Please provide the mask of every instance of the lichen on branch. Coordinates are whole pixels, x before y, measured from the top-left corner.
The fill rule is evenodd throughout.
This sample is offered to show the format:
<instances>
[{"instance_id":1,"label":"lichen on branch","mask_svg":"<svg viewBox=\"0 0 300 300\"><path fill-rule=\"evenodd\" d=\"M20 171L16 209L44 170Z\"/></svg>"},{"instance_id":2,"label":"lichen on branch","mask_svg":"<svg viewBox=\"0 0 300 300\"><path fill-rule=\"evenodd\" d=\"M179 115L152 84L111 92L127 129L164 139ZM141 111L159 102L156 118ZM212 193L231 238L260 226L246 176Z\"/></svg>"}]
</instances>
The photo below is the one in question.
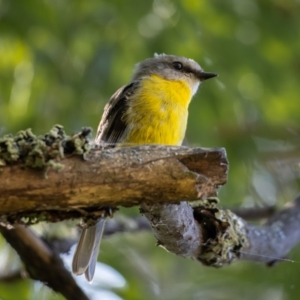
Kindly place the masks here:
<instances>
[{"instance_id":1,"label":"lichen on branch","mask_svg":"<svg viewBox=\"0 0 300 300\"><path fill-rule=\"evenodd\" d=\"M71 155L75 154L83 156L85 158L91 148L91 144L88 139L88 137L92 130L91 128L84 128L78 133L68 136L61 125L55 125L48 133L42 136L36 136L31 129L22 130L15 135L9 134L0 137L0 167L19 162L23 164L24 166L32 168L42 168L47 170L50 168L60 171L63 167L63 163L58 162L67 155Z\"/></svg>"}]
</instances>

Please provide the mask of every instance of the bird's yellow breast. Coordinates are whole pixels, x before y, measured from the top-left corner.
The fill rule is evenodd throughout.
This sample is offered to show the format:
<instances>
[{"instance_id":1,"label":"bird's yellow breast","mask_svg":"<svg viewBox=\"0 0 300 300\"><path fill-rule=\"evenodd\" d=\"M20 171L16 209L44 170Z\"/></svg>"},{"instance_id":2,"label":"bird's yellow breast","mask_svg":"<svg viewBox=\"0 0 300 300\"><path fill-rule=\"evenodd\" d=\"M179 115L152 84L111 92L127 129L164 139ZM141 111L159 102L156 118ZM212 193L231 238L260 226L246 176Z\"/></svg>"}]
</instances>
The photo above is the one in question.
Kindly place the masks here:
<instances>
[{"instance_id":1,"label":"bird's yellow breast","mask_svg":"<svg viewBox=\"0 0 300 300\"><path fill-rule=\"evenodd\" d=\"M128 109L124 116L124 119L128 125L128 129L127 134L123 142L127 144L154 144L177 145L181 145L186 129L188 113L188 106L192 96L192 92L190 86L184 81L167 80L157 75L152 75L142 80L140 87L134 94L130 100Z\"/></svg>"}]
</instances>

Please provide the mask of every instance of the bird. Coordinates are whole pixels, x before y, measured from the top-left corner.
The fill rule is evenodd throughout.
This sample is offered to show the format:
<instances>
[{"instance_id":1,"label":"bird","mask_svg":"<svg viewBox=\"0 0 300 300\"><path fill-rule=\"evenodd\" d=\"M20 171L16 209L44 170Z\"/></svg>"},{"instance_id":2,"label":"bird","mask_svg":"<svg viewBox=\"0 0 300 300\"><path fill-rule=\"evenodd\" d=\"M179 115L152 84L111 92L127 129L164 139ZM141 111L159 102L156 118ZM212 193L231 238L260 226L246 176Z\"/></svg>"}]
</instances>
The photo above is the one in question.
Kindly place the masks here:
<instances>
[{"instance_id":1,"label":"bird","mask_svg":"<svg viewBox=\"0 0 300 300\"><path fill-rule=\"evenodd\" d=\"M188 117L188 108L192 98L196 93L201 82L217 76L217 73L205 72L196 61L185 57L163 54L155 54L154 57L148 58L136 65L130 83L119 88L112 96L106 105L96 134L95 143L103 148L124 147L149 144L172 145L181 145L185 135ZM86 278L90 283L93 279L98 255L107 215L106 213L96 224L83 229L72 261L72 270L75 275L85 274Z\"/></svg>"}]
</instances>

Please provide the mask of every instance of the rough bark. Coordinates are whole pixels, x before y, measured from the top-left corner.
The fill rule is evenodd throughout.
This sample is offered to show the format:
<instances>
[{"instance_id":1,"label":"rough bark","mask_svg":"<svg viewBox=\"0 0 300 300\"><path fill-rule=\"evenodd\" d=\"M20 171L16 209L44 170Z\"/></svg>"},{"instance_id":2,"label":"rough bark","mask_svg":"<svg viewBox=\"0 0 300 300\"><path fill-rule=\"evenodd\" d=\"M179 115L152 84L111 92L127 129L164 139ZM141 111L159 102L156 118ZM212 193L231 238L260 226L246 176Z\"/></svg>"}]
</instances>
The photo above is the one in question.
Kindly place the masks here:
<instances>
[{"instance_id":1,"label":"rough bark","mask_svg":"<svg viewBox=\"0 0 300 300\"><path fill-rule=\"evenodd\" d=\"M286 259L286 256L294 246L300 242L300 196L293 201L289 203L280 211L269 218L263 226L256 226L245 223L246 235L248 242L241 250L240 259L266 263L271 265L275 262Z\"/></svg>"},{"instance_id":2,"label":"rough bark","mask_svg":"<svg viewBox=\"0 0 300 300\"><path fill-rule=\"evenodd\" d=\"M94 149L87 155L85 160L76 156L67 158L61 161L63 165L63 170L49 169L45 178L45 170L39 170L23 167L21 163L10 164L1 168L0 177L0 214L5 215L10 222L18 221L23 217L31 217L30 213L34 213L32 217L43 220L56 221L72 218L87 217L89 211L96 211L105 206L131 206L146 202L151 204L160 202L173 203L185 200L192 200L216 195L217 189L226 182L228 165L224 149L208 149L180 147L144 146L133 148L123 148L106 150Z\"/></svg>"},{"instance_id":3,"label":"rough bark","mask_svg":"<svg viewBox=\"0 0 300 300\"><path fill-rule=\"evenodd\" d=\"M296 244L300 243L300 229L298 225L300 222L300 197L287 204L281 211L273 214L263 226L255 226L247 222L229 210L219 208L217 199L207 199L193 209L191 206L183 202L178 205L167 204L163 205L143 205L143 210L151 225L154 234L158 241L158 245L173 253L185 257L195 258L207 266L220 267L238 260L245 260L264 263L271 265L278 261L285 260L286 256ZM250 216L254 210L251 208ZM247 214L245 209L242 214Z\"/></svg>"},{"instance_id":4,"label":"rough bark","mask_svg":"<svg viewBox=\"0 0 300 300\"><path fill-rule=\"evenodd\" d=\"M86 139L89 130L85 129L72 137L66 137L60 126L55 126L50 133L41 138L37 138L29 131L23 132L16 137L0 140L0 221L6 224L23 221L27 218L26 223L43 220L58 221L70 218L97 218L103 207L110 206L124 206L141 205L141 210L147 218L158 241L158 245L178 255L194 258L209 266L220 267L239 259L271 264L278 259L285 256L300 239L299 223L300 219L300 197L280 212L276 213L262 226L253 226L232 212L218 207L218 199L213 198L217 192L218 187L226 183L228 166L225 149L202 149L198 148L150 146L104 150L93 148L88 155L86 151L90 145ZM44 270L60 270L60 263L52 265L54 261L50 249L40 241L34 239L31 232L18 225L13 231L2 227L1 232L7 240L17 251L29 269L32 259L28 253L37 253L37 260L32 262L33 271L30 276L46 282L55 290L60 291L56 286L55 279L51 274L47 277L39 268L39 264L43 265ZM203 199L193 209L185 200ZM85 161L77 156L60 160L73 152L84 156ZM239 211L246 216L253 216L253 211ZM272 211L265 211L263 216L267 216ZM62 275L66 271L61 269Z\"/></svg>"}]
</instances>

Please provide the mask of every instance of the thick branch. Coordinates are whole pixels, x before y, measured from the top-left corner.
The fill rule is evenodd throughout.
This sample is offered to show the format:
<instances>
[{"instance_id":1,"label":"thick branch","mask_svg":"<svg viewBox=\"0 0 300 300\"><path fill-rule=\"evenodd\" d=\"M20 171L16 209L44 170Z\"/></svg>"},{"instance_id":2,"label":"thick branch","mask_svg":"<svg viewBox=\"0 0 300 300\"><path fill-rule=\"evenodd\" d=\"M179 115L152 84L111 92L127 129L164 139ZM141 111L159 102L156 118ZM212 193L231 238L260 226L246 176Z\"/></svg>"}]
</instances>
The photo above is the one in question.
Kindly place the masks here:
<instances>
[{"instance_id":1,"label":"thick branch","mask_svg":"<svg viewBox=\"0 0 300 300\"><path fill-rule=\"evenodd\" d=\"M177 205L168 204L164 205L143 205L143 211L150 222L154 233L158 241L158 244L169 251L181 256L196 258L206 265L217 267L232 263L237 260L248 260L256 262L262 262L270 264L285 257L296 244L300 242L300 230L298 225L300 222L300 196L295 201L290 203L281 211L275 214L262 226L254 226L248 223L228 210L219 209L217 205L218 203L216 199L208 199L203 201L201 205L194 209L184 202Z\"/></svg>"},{"instance_id":2,"label":"thick branch","mask_svg":"<svg viewBox=\"0 0 300 300\"><path fill-rule=\"evenodd\" d=\"M5 214L11 222L16 221L30 212L36 213L41 212L44 220L57 221L68 218L85 217L91 208L99 208L107 206L133 206L142 202L153 203L161 202L172 203L184 200L192 200L215 195L218 187L226 182L228 164L226 158L225 149L208 149L180 147L142 146L143 147L123 148L106 150L94 149L86 156L86 161L76 157L70 157L61 161L65 167L59 172L54 169L48 170L46 179L44 175L44 171L22 167L20 163L7 165L1 168L0 177L0 214ZM60 211L58 215L55 211Z\"/></svg>"},{"instance_id":3,"label":"thick branch","mask_svg":"<svg viewBox=\"0 0 300 300\"><path fill-rule=\"evenodd\" d=\"M197 257L201 251L202 235L202 229L194 218L193 215L193 208L186 202L182 202L177 205L176 204L150 205L142 204L142 211L151 224L153 232L157 240L157 244L162 247L171 252L184 257Z\"/></svg>"}]
</instances>

